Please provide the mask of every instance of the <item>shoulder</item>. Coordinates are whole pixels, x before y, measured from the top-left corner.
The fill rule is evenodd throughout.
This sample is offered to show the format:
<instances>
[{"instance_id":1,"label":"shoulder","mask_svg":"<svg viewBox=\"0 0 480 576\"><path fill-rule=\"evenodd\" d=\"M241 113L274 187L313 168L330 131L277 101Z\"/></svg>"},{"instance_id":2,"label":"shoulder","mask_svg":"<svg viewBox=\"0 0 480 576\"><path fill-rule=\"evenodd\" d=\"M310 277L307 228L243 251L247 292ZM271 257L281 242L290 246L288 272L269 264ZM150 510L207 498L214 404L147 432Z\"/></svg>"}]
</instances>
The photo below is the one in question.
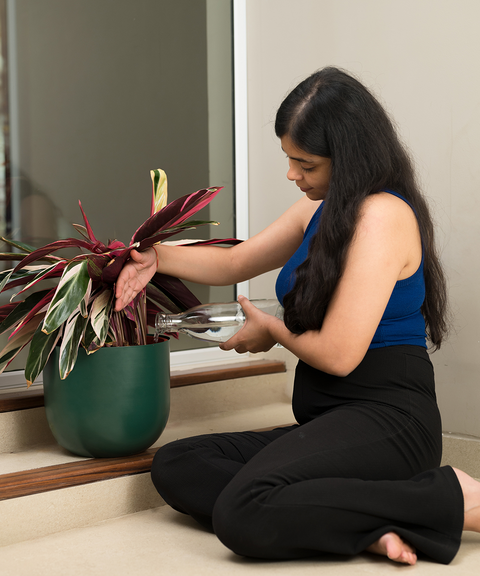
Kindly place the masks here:
<instances>
[{"instance_id":1,"label":"shoulder","mask_svg":"<svg viewBox=\"0 0 480 576\"><path fill-rule=\"evenodd\" d=\"M409 204L401 198L387 192L380 192L369 196L365 199L360 209L357 227L370 229L372 227L382 230L394 230L398 228L410 231L418 227L416 216Z\"/></svg>"},{"instance_id":2,"label":"shoulder","mask_svg":"<svg viewBox=\"0 0 480 576\"><path fill-rule=\"evenodd\" d=\"M382 212L395 214L408 213L413 213L412 209L406 201L393 194L386 192L377 192L379 193L371 194L366 197L361 208L365 211L374 212Z\"/></svg>"},{"instance_id":3,"label":"shoulder","mask_svg":"<svg viewBox=\"0 0 480 576\"><path fill-rule=\"evenodd\" d=\"M413 274L420 264L422 256L422 247L419 226L413 209L403 200L391 194L382 192L370 196L362 203L352 245L355 254L370 254L385 266L389 263L401 265L397 279L403 279Z\"/></svg>"}]
</instances>

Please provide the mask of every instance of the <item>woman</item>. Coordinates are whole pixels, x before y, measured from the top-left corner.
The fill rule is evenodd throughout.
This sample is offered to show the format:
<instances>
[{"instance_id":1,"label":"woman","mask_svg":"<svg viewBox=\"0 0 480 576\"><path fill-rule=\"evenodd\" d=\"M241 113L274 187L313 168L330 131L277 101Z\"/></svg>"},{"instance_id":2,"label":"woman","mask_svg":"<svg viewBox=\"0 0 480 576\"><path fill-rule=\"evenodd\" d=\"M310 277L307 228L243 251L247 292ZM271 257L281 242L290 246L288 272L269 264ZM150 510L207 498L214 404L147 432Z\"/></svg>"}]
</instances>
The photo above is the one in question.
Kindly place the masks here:
<instances>
[{"instance_id":1,"label":"woman","mask_svg":"<svg viewBox=\"0 0 480 576\"><path fill-rule=\"evenodd\" d=\"M297 425L271 431L208 435L173 442L158 450L152 466L152 480L166 502L213 530L223 543L237 553L246 556L277 559L303 557L326 552L354 554L367 550L410 565L416 562L416 549L440 562L449 563L458 551L462 529L480 531L480 485L461 471L439 466L441 455L441 424L435 397L433 371L426 349L426 337L438 349L446 332L446 293L443 273L435 252L431 217L415 182L412 166L384 110L364 86L351 76L335 68L322 69L299 84L282 103L277 114L275 129L289 162L288 179L295 182L305 196L260 234L233 248L157 246L142 253L135 252L118 279L116 310L125 306L158 270L191 281L213 285L230 285L283 266L277 282L277 294L285 309L284 322L257 310L246 298L239 298L247 318L244 328L221 347L226 350L260 352L279 343L299 357L292 400Z\"/></svg>"}]
</instances>

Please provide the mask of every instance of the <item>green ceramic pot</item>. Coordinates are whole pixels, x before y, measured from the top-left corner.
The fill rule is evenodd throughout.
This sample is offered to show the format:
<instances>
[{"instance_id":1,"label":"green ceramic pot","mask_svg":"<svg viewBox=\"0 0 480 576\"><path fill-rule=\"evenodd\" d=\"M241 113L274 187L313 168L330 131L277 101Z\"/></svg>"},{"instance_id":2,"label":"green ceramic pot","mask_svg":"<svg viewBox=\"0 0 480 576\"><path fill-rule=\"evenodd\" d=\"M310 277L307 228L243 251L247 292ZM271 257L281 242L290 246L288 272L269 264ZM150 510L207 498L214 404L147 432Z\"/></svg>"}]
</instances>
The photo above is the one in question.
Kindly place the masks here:
<instances>
[{"instance_id":1,"label":"green ceramic pot","mask_svg":"<svg viewBox=\"0 0 480 576\"><path fill-rule=\"evenodd\" d=\"M168 341L140 346L103 348L88 356L81 348L75 366L65 381L60 379L58 368L59 347L53 352L43 372L46 416L51 430L59 445L76 454L89 457L115 457L131 455L144 451L154 443L164 430L169 416L170 397L169 344Z\"/></svg>"}]
</instances>

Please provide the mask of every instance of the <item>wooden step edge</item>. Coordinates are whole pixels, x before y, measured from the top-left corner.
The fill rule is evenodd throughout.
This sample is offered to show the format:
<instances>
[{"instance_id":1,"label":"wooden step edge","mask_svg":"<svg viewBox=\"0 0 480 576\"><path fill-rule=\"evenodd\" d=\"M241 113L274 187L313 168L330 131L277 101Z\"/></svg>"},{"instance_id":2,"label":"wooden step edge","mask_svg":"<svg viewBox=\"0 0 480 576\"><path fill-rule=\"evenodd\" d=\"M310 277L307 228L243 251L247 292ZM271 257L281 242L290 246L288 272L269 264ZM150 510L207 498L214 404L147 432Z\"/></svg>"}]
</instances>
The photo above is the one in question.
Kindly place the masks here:
<instances>
[{"instance_id":1,"label":"wooden step edge","mask_svg":"<svg viewBox=\"0 0 480 576\"><path fill-rule=\"evenodd\" d=\"M217 365L200 369L195 369L176 371L171 375L170 382L170 387L173 388L184 386L256 376L277 373L286 372L286 367L285 362L280 361L258 360L249 361L223 365ZM34 390L24 390L20 392L0 394L0 412L8 412L33 408L42 407L44 404L43 392Z\"/></svg>"},{"instance_id":2,"label":"wooden step edge","mask_svg":"<svg viewBox=\"0 0 480 576\"><path fill-rule=\"evenodd\" d=\"M0 501L71 487L137 474L150 472L153 458L158 448L151 448L140 454L126 457L112 458L102 458L88 459L66 464L61 464L40 468L0 475ZM292 423L257 429L257 431L266 431L281 426L290 426Z\"/></svg>"},{"instance_id":3,"label":"wooden step edge","mask_svg":"<svg viewBox=\"0 0 480 576\"><path fill-rule=\"evenodd\" d=\"M150 471L152 460L158 448L154 448L137 455L127 457L115 458L90 459L69 463L0 475L0 500L4 500L75 486L146 472Z\"/></svg>"}]
</instances>

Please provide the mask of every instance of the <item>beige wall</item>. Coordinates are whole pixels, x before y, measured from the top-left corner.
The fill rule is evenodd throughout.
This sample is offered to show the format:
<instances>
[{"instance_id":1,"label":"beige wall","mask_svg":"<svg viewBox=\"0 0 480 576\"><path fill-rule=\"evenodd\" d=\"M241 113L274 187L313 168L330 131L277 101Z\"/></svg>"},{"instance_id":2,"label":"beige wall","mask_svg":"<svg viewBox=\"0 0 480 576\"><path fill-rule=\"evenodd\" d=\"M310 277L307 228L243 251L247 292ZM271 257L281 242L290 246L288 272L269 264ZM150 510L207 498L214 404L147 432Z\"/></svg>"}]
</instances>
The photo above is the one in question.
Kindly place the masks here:
<instances>
[{"instance_id":1,"label":"beige wall","mask_svg":"<svg viewBox=\"0 0 480 576\"><path fill-rule=\"evenodd\" d=\"M480 278L480 89L480 37L478 29L480 2L472 0L247 0L247 15L250 199L250 234L258 232L300 196L294 185L285 180L287 162L273 133L273 122L276 109L285 94L306 75L325 65L333 64L354 72L379 96L398 123L403 138L416 160L420 177L437 221L438 238L449 280L454 320L454 331L447 344L432 357L437 374L438 394L445 430L480 436L480 309L477 295ZM251 297L272 296L275 273L251 282Z\"/></svg>"}]
</instances>

